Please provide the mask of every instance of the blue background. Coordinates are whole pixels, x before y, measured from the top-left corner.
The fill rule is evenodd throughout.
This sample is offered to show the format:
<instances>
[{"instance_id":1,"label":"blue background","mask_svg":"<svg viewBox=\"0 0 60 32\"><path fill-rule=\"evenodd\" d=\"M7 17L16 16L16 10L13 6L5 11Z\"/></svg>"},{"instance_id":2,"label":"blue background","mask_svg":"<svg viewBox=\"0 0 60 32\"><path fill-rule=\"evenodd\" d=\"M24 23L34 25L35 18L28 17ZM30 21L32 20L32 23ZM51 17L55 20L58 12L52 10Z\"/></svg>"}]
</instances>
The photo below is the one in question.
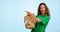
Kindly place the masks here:
<instances>
[{"instance_id":1,"label":"blue background","mask_svg":"<svg viewBox=\"0 0 60 32\"><path fill-rule=\"evenodd\" d=\"M60 3L59 5L60 1L60 0L0 0L0 32L30 32L31 30L25 28L24 25L24 20L25 12L23 12L27 10L32 12L36 14L35 15L37 14L37 10L38 6L41 2L46 3L49 8L51 16L51 18L46 29L46 32L60 32L60 16L59 18L60 14L59 15L60 11Z\"/></svg>"}]
</instances>

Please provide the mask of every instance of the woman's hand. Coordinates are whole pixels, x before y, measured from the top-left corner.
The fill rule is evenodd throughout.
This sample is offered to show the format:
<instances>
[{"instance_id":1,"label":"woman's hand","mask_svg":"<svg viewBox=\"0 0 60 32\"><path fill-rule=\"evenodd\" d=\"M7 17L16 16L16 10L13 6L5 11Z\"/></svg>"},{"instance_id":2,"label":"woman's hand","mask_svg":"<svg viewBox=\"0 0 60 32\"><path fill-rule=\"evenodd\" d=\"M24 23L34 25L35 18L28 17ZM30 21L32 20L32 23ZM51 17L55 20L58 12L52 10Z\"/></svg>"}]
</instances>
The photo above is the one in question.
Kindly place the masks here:
<instances>
[{"instance_id":1,"label":"woman's hand","mask_svg":"<svg viewBox=\"0 0 60 32\"><path fill-rule=\"evenodd\" d=\"M41 22L41 20L37 18L34 14L34 13L31 14L32 18L34 18L36 22Z\"/></svg>"},{"instance_id":2,"label":"woman's hand","mask_svg":"<svg viewBox=\"0 0 60 32\"><path fill-rule=\"evenodd\" d=\"M36 17L34 14L28 11L24 11L27 12L27 15L32 16L33 20L34 19L36 20L34 21L41 22L41 20L37 18Z\"/></svg>"},{"instance_id":3,"label":"woman's hand","mask_svg":"<svg viewBox=\"0 0 60 32\"><path fill-rule=\"evenodd\" d=\"M28 11L24 11L28 13L26 14L31 16L32 13Z\"/></svg>"}]
</instances>

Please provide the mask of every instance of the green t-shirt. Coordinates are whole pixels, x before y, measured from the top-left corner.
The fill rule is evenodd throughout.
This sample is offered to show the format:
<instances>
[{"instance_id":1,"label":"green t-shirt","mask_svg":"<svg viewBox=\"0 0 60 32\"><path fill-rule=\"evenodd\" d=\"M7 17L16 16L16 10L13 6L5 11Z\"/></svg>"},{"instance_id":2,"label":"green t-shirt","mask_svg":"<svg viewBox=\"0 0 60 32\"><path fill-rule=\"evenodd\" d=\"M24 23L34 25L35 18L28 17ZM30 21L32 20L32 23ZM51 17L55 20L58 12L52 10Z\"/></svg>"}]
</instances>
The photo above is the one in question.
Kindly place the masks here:
<instances>
[{"instance_id":1,"label":"green t-shirt","mask_svg":"<svg viewBox=\"0 0 60 32\"><path fill-rule=\"evenodd\" d=\"M35 16L42 21L40 22L36 22L35 28L33 28L31 32L45 32L45 29L49 21L50 17L51 16L45 15L46 16L39 15Z\"/></svg>"}]
</instances>

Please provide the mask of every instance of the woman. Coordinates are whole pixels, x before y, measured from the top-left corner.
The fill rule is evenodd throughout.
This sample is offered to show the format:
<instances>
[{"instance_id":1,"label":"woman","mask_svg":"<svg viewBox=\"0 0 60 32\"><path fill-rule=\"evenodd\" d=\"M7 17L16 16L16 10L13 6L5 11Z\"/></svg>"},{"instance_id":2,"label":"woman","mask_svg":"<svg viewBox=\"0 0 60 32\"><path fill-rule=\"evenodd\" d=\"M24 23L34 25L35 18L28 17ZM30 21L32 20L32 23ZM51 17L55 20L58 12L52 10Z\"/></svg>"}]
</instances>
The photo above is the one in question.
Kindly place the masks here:
<instances>
[{"instance_id":1,"label":"woman","mask_svg":"<svg viewBox=\"0 0 60 32\"><path fill-rule=\"evenodd\" d=\"M45 30L50 18L50 15L49 10L45 3L41 3L38 8L38 13L36 17L34 16L36 15L31 14L33 13L28 12L29 15L33 16L33 17L36 21L35 29L34 27L31 31L32 32L45 32Z\"/></svg>"}]
</instances>

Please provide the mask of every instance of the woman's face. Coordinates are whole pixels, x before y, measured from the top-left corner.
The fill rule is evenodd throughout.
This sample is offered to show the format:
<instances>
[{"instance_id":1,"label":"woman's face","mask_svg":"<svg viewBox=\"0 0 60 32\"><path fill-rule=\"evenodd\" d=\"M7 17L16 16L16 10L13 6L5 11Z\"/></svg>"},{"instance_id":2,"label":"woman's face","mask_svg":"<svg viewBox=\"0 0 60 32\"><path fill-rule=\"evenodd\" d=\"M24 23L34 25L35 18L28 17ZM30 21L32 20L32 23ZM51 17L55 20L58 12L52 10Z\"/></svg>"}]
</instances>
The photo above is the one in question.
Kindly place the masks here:
<instances>
[{"instance_id":1,"label":"woman's face","mask_svg":"<svg viewBox=\"0 0 60 32\"><path fill-rule=\"evenodd\" d=\"M45 14L45 5L42 4L40 7L40 10L42 14Z\"/></svg>"}]
</instances>

